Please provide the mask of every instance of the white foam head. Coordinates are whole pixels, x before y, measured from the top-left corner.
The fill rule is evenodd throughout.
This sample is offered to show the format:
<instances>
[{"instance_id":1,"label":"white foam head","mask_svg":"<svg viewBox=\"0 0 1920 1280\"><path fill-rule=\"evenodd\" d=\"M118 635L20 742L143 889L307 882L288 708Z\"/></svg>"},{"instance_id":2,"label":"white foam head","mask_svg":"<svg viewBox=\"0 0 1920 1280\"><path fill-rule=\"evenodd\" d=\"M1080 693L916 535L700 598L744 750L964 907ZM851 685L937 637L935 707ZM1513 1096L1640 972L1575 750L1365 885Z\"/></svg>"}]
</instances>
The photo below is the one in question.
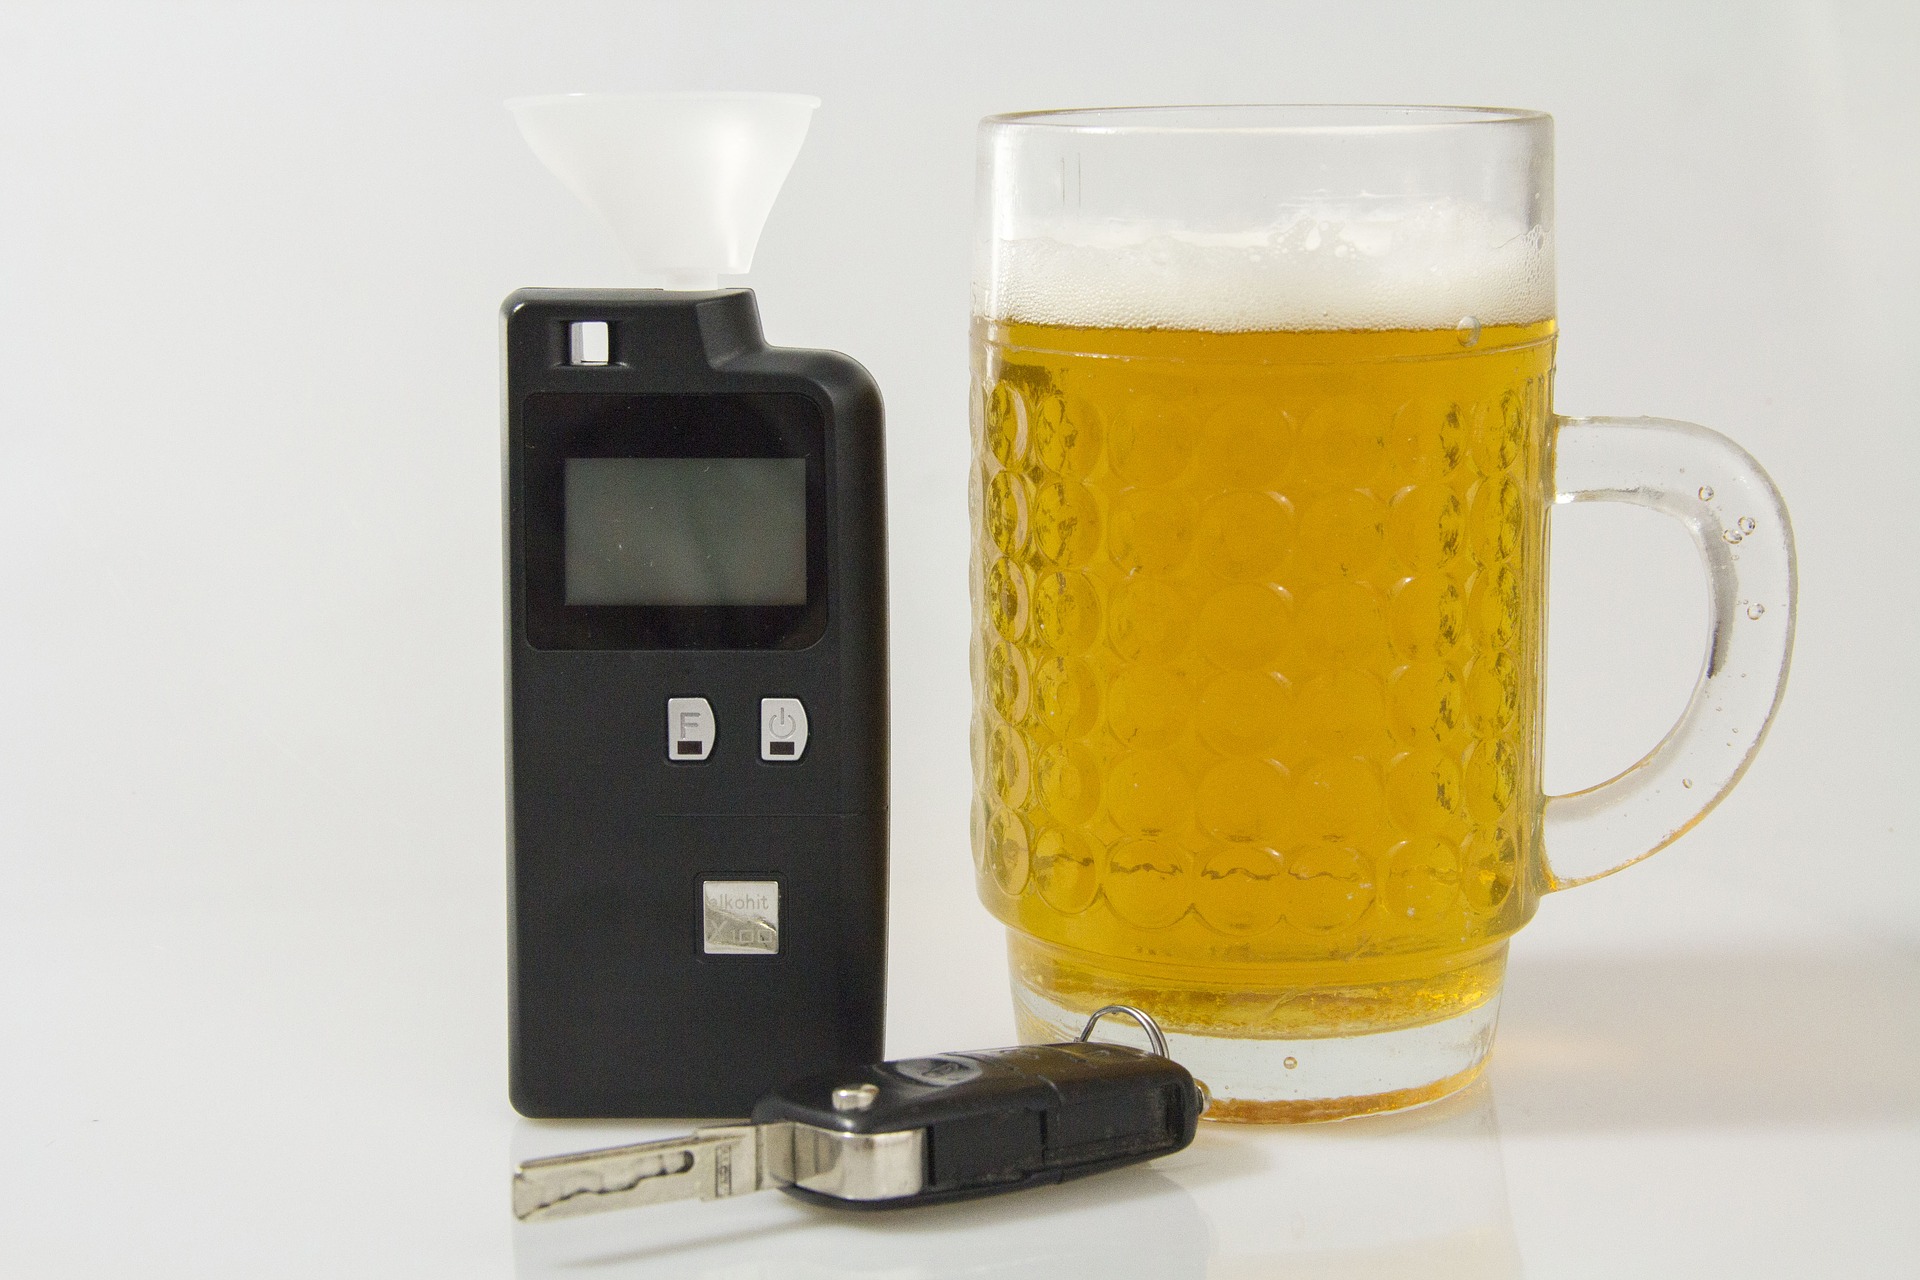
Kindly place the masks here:
<instances>
[{"instance_id":1,"label":"white foam head","mask_svg":"<svg viewBox=\"0 0 1920 1280\"><path fill-rule=\"evenodd\" d=\"M989 319L1090 327L1162 328L1219 331L1451 328L1469 316L1483 324L1522 323L1551 318L1554 308L1553 246L1544 226L1529 227L1479 206L1451 199L1403 199L1296 206L1267 228L1239 233L1206 233L1113 223L991 243L974 306Z\"/></svg>"},{"instance_id":2,"label":"white foam head","mask_svg":"<svg viewBox=\"0 0 1920 1280\"><path fill-rule=\"evenodd\" d=\"M675 289L712 289L719 275L748 272L764 223L804 140L818 99L802 95L762 93L662 93L625 95L578 94L514 99L507 103L529 145L550 170L603 221L643 272Z\"/></svg>"}]
</instances>

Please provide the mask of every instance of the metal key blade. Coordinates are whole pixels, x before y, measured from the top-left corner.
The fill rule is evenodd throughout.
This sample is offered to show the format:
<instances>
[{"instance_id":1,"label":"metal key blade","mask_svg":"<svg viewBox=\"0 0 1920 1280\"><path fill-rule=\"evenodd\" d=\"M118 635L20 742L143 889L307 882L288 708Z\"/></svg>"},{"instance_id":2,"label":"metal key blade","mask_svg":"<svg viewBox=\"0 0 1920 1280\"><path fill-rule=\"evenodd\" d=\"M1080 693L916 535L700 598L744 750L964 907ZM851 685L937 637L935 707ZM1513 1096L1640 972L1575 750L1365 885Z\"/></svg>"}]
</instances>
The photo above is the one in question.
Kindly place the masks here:
<instances>
[{"instance_id":1,"label":"metal key blade","mask_svg":"<svg viewBox=\"0 0 1920 1280\"><path fill-rule=\"evenodd\" d=\"M693 1198L708 1200L759 1190L775 1183L764 1157L768 1142L792 1144L788 1124L709 1127L684 1137L525 1161L517 1167L513 1182L513 1211L521 1221L573 1216Z\"/></svg>"}]
</instances>

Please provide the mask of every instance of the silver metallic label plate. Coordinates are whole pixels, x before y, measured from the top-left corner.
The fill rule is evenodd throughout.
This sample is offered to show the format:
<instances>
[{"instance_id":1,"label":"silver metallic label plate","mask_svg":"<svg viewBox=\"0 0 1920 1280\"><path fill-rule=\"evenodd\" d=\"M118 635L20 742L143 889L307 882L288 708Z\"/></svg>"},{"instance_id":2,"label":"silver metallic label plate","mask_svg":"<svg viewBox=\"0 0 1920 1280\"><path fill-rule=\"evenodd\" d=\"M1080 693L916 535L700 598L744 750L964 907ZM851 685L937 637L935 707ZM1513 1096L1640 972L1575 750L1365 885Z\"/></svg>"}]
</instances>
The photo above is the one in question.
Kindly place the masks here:
<instances>
[{"instance_id":1,"label":"silver metallic label plate","mask_svg":"<svg viewBox=\"0 0 1920 1280\"><path fill-rule=\"evenodd\" d=\"M977 1063L964 1058L943 1055L933 1057L904 1060L888 1064L894 1072L918 1084L944 1088L974 1080L983 1075L983 1068Z\"/></svg>"},{"instance_id":2,"label":"silver metallic label plate","mask_svg":"<svg viewBox=\"0 0 1920 1280\"><path fill-rule=\"evenodd\" d=\"M705 954L726 955L778 954L779 949L779 883L774 881L704 880L702 884L704 949Z\"/></svg>"}]
</instances>

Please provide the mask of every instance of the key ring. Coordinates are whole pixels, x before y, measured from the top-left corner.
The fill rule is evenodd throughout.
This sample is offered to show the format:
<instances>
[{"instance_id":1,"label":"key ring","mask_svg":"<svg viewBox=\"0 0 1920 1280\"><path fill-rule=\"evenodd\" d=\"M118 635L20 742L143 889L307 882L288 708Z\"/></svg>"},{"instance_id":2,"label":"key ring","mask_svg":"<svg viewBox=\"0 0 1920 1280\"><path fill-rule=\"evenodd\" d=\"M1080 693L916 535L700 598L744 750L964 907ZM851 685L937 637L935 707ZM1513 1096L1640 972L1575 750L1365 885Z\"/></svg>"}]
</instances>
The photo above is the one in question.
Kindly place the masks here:
<instances>
[{"instance_id":1,"label":"key ring","mask_svg":"<svg viewBox=\"0 0 1920 1280\"><path fill-rule=\"evenodd\" d=\"M1080 1042L1088 1042L1097 1023L1105 1016L1111 1014L1122 1014L1128 1016L1139 1025L1146 1034L1153 1053L1163 1058L1169 1058L1168 1045L1164 1035L1157 1023L1149 1014L1133 1006L1115 1004L1102 1007L1091 1014L1078 1038Z\"/></svg>"}]
</instances>

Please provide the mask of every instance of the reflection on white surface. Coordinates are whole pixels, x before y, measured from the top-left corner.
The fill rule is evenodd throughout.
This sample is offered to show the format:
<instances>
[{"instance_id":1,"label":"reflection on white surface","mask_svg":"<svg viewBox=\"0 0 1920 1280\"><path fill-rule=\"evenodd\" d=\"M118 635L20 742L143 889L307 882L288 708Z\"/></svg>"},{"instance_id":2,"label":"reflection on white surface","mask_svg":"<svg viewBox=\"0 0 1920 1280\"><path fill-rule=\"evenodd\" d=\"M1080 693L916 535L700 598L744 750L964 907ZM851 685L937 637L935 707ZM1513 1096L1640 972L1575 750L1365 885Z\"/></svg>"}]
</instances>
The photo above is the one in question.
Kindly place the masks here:
<instances>
[{"instance_id":1,"label":"reflection on white surface","mask_svg":"<svg viewBox=\"0 0 1920 1280\"><path fill-rule=\"evenodd\" d=\"M1490 1067L1510 1135L1635 1132L1675 1129L1832 1126L1875 1128L1920 1123L1920 954L1910 947L1856 944L1845 950L1814 951L1789 947L1650 952L1639 956L1559 954L1524 956L1508 969L1504 1018Z\"/></svg>"},{"instance_id":2,"label":"reflection on white surface","mask_svg":"<svg viewBox=\"0 0 1920 1280\"><path fill-rule=\"evenodd\" d=\"M516 1226L515 1251L521 1280L587 1274L631 1278L672 1276L687 1280L928 1280L938 1277L1057 1277L1082 1273L1118 1280L1197 1280L1207 1274L1208 1222L1192 1195L1151 1169L980 1202L874 1214L815 1209L774 1193L732 1202Z\"/></svg>"},{"instance_id":3,"label":"reflection on white surface","mask_svg":"<svg viewBox=\"0 0 1920 1280\"><path fill-rule=\"evenodd\" d=\"M515 1227L518 1277L678 1277L684 1280L1052 1280L1082 1276L1110 1280L1236 1280L1277 1277L1317 1280L1382 1275L1508 1280L1520 1274L1492 1093L1483 1085L1458 1098L1403 1115L1282 1129L1205 1126L1191 1149L1153 1164L1050 1188L962 1204L877 1213L823 1211L773 1193ZM517 1157L618 1139L636 1131L520 1123L513 1143Z\"/></svg>"},{"instance_id":4,"label":"reflection on white surface","mask_svg":"<svg viewBox=\"0 0 1920 1280\"><path fill-rule=\"evenodd\" d=\"M1206 1146L1197 1146L1191 1181L1214 1230L1206 1275L1216 1280L1289 1279L1344 1280L1348 1277L1405 1276L1436 1280L1510 1280L1523 1274L1510 1209L1493 1094L1483 1083L1452 1099L1399 1115L1364 1117L1339 1123L1253 1131L1203 1130ZM1256 1145L1265 1158L1255 1177L1210 1172L1205 1161L1217 1144L1239 1141Z\"/></svg>"}]
</instances>

